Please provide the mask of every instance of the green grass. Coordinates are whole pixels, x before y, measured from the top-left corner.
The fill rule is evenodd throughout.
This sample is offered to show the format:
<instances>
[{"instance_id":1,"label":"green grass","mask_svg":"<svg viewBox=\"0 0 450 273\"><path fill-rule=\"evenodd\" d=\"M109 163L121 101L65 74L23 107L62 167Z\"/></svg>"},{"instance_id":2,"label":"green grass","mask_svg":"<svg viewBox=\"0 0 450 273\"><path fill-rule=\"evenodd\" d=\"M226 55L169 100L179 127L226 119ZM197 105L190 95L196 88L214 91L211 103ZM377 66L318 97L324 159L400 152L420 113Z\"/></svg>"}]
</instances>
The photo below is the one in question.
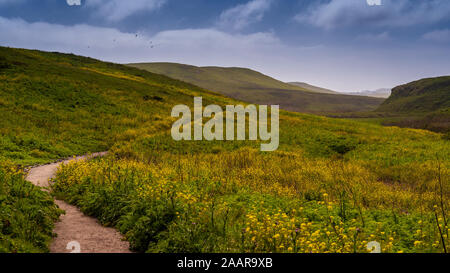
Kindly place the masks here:
<instances>
[{"instance_id":1,"label":"green grass","mask_svg":"<svg viewBox=\"0 0 450 273\"><path fill-rule=\"evenodd\" d=\"M31 252L35 253L48 252L48 246L53 236L53 232L54 222L58 219L61 212L54 203L49 193L43 191L39 188L24 180L24 174L13 165L2 162L0 164L0 253L24 253Z\"/></svg>"},{"instance_id":2,"label":"green grass","mask_svg":"<svg viewBox=\"0 0 450 273\"><path fill-rule=\"evenodd\" d=\"M239 100L251 103L263 105L273 104L278 105L285 110L310 113L322 114L342 112L355 112L375 110L385 99L346 95L327 94L315 92L301 87L281 82L253 70L242 68L200 67L170 63L142 63L140 64L130 64L130 66L139 68L164 75L191 83L209 90L214 91Z\"/></svg>"},{"instance_id":3,"label":"green grass","mask_svg":"<svg viewBox=\"0 0 450 273\"><path fill-rule=\"evenodd\" d=\"M392 91L392 95L376 110L380 112L401 113L426 113L435 112L441 110L445 110L450 108L450 76L444 76L446 77L429 78L420 80L396 87Z\"/></svg>"},{"instance_id":4,"label":"green grass","mask_svg":"<svg viewBox=\"0 0 450 273\"><path fill-rule=\"evenodd\" d=\"M440 135L422 131L383 127L350 121L343 121L298 114L284 114L281 121L283 134L279 151L272 153L259 153L257 143L240 142L175 142L165 133L117 144L109 158L88 162L70 164L59 171L53 190L62 198L80 207L84 212L101 220L104 224L118 228L130 242L133 249L139 252L342 252L364 252L368 241L380 241L384 252L443 252L436 226L434 206L440 203L438 181L444 181L443 214L438 210L439 224L444 226L442 215L448 216L449 142L442 139ZM312 236L318 230L320 235Z\"/></svg>"},{"instance_id":5,"label":"green grass","mask_svg":"<svg viewBox=\"0 0 450 273\"><path fill-rule=\"evenodd\" d=\"M233 89L239 88L256 89L279 89L297 91L307 91L309 90L299 87L293 86L270 77L256 71L250 69L233 67L234 68L216 67L199 67L188 65L173 63L139 63L135 64L129 64L129 66L140 68L155 73L166 75L173 78L182 80L193 83L199 86L206 85L208 90L214 90L215 88L228 89L228 92L233 92L238 91Z\"/></svg>"},{"instance_id":6,"label":"green grass","mask_svg":"<svg viewBox=\"0 0 450 273\"><path fill-rule=\"evenodd\" d=\"M58 159L90 152L108 150L115 142L132 137L138 129L150 134L171 127L169 119L171 107L180 103L192 103L192 94L208 96L218 101L225 99L189 84L158 75L136 69L72 55L6 48L0 47L0 112L0 159L8 159L23 165L48 162Z\"/></svg>"},{"instance_id":7,"label":"green grass","mask_svg":"<svg viewBox=\"0 0 450 273\"><path fill-rule=\"evenodd\" d=\"M134 68L72 55L6 48L0 48L0 141L0 161L11 160L16 166L47 162L74 154L110 150L112 154L108 158L70 164L59 171L53 190L57 196L80 207L87 214L97 217L102 223L118 228L138 251L163 252L344 252L365 252L365 241L375 239L381 241L385 251L426 252L443 252L437 227L448 219L448 208L450 143L445 135L427 131L383 126L376 124L282 111L280 115L280 148L274 153L259 153L259 143L246 141L174 142L170 136L170 129L174 119L170 118L172 107L178 104L192 105L194 96L203 96L204 105L217 104L221 106L242 103L190 84ZM28 197L7 191L4 195L12 207L19 207L13 202L29 202ZM37 210L47 207L47 194L36 194ZM291 234L296 234L298 228L298 245L292 246ZM21 219L21 212L14 212L11 217ZM5 175L1 184L11 185ZM31 226L39 227L39 223L26 221ZM22 251L39 251L29 246ZM10 245L14 238L6 237L6 243ZM46 238L40 241L39 250L45 244ZM14 227L21 231L21 220ZM257 222L247 222L250 216ZM415 234L419 228L423 233ZM319 230L319 235L311 235Z\"/></svg>"},{"instance_id":8,"label":"green grass","mask_svg":"<svg viewBox=\"0 0 450 273\"><path fill-rule=\"evenodd\" d=\"M329 116L341 118L348 118L356 120L388 126L396 126L404 128L408 128L423 129L441 133L450 134L450 76L442 77L423 79L399 86L393 89L392 94L379 108L371 112L337 113L330 114Z\"/></svg>"}]
</instances>

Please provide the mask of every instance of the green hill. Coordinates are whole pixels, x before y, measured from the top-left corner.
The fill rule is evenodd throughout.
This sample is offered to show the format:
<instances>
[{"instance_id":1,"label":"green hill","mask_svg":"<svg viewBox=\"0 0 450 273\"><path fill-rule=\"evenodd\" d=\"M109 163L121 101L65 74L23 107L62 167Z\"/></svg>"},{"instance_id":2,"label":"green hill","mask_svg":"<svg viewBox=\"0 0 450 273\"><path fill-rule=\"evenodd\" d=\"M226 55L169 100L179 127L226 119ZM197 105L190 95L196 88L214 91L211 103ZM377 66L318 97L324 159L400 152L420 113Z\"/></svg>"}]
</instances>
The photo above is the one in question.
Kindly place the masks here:
<instances>
[{"instance_id":1,"label":"green hill","mask_svg":"<svg viewBox=\"0 0 450 273\"><path fill-rule=\"evenodd\" d=\"M18 163L26 164L47 162L76 154L106 150L118 141L134 137L138 130L142 133L153 133L163 128L170 128L170 108L177 104L184 103L192 103L192 94L202 95L221 101L222 97L187 83L134 68L110 63L105 63L89 58L66 54L44 52L0 47L0 133L0 159L8 159Z\"/></svg>"},{"instance_id":2,"label":"green hill","mask_svg":"<svg viewBox=\"0 0 450 273\"><path fill-rule=\"evenodd\" d=\"M189 65L174 63L139 63L135 64L128 64L131 66L147 70L151 72L166 75L173 78L196 84L200 86L204 85L206 87L210 90L215 89L219 83L221 89L227 88L229 93L233 94L235 88L254 89L262 88L265 89L269 88L274 89L292 90L299 91L308 91L308 90L301 88L282 82L258 72L250 69L233 67L228 68L222 67L198 67Z\"/></svg>"},{"instance_id":3,"label":"green hill","mask_svg":"<svg viewBox=\"0 0 450 273\"><path fill-rule=\"evenodd\" d=\"M375 112L388 114L391 118L383 119L382 124L387 125L413 128L424 129L440 132L450 132L450 76L423 79L399 86L392 90L392 94Z\"/></svg>"},{"instance_id":4,"label":"green hill","mask_svg":"<svg viewBox=\"0 0 450 273\"><path fill-rule=\"evenodd\" d=\"M0 47L0 193L0 252L30 252L47 251L53 222L59 214L48 193L44 194L24 180L21 165L43 163L75 154L109 150L109 156L90 161L74 162L60 169L51 188L53 194L79 207L105 225L117 228L125 237L135 251L164 253L237 252L277 253L367 252L367 241L379 241L384 252L443 252L443 245L450 246L449 238L442 239L437 227L445 226L444 219L448 219L448 188L438 186L449 180L450 142L440 134L422 130L405 129L284 111L280 113L280 145L278 150L270 153L260 152L260 141L174 141L169 133L175 119L170 118L172 107L179 104L192 105L194 96L203 96L204 105L213 104L223 106L240 102L178 80L130 67L73 55Z\"/></svg>"},{"instance_id":5,"label":"green hill","mask_svg":"<svg viewBox=\"0 0 450 273\"><path fill-rule=\"evenodd\" d=\"M289 84L300 87L308 91L320 93L331 94L339 94L339 92L315 86L302 82L288 82L288 84Z\"/></svg>"},{"instance_id":6,"label":"green hill","mask_svg":"<svg viewBox=\"0 0 450 273\"><path fill-rule=\"evenodd\" d=\"M142 63L138 64L130 64L130 66L146 70L151 72L165 75L170 77L188 82L196 85L225 95L230 97L252 103L265 105L272 104L277 104L283 109L296 112L315 113L325 114L330 113L355 112L375 110L383 101L384 99L345 95L327 94L320 93L279 81L255 71L243 68L201 67L171 63Z\"/></svg>"},{"instance_id":7,"label":"green hill","mask_svg":"<svg viewBox=\"0 0 450 273\"><path fill-rule=\"evenodd\" d=\"M444 76L446 77L429 78L416 81L393 88L391 96L378 108L378 111L383 112L408 113L427 113L450 108L450 76Z\"/></svg>"}]
</instances>

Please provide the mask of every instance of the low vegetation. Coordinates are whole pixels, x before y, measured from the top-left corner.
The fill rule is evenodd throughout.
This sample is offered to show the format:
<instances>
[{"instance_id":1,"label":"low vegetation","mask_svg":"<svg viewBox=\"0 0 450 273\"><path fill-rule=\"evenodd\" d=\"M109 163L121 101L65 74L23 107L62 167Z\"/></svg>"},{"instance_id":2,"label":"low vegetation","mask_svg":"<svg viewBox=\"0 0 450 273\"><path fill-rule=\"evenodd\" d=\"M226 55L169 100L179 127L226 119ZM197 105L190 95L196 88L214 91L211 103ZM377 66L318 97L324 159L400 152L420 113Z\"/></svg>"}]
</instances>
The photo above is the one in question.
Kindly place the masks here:
<instances>
[{"instance_id":1,"label":"low vegetation","mask_svg":"<svg viewBox=\"0 0 450 273\"><path fill-rule=\"evenodd\" d=\"M57 221L61 212L54 203L52 198L49 193L43 191L39 188L24 180L24 173L11 163L1 162L0 165L0 253L24 253L31 252L35 253L48 252L48 246L53 236L53 232L54 222Z\"/></svg>"},{"instance_id":2,"label":"low vegetation","mask_svg":"<svg viewBox=\"0 0 450 273\"><path fill-rule=\"evenodd\" d=\"M385 128L375 125L289 113L284 113L280 122L282 135L280 150L273 153L261 153L256 142L174 142L167 133L142 138L114 146L111 157L90 162L73 163L60 168L53 190L62 198L80 207L86 213L99 218L104 224L117 227L131 243L134 250L142 252L342 252L367 252L367 242L378 241L383 252L446 252L449 246L448 234L449 178L449 142L441 139L440 135L428 132L395 128Z\"/></svg>"},{"instance_id":3,"label":"low vegetation","mask_svg":"<svg viewBox=\"0 0 450 273\"><path fill-rule=\"evenodd\" d=\"M0 160L9 160L22 165L45 163L75 155L108 150L116 142L133 138L139 133L153 133L170 127L170 121L166 119L170 114L170 108L179 103L192 103L192 94L207 94L211 97L217 97L219 101L223 99L192 85L162 76L115 64L105 63L88 58L71 55L0 47L0 121Z\"/></svg>"},{"instance_id":4,"label":"low vegetation","mask_svg":"<svg viewBox=\"0 0 450 273\"><path fill-rule=\"evenodd\" d=\"M71 55L4 48L0 48L0 112L4 117L1 121L0 161L10 160L16 166L46 162L73 154L109 150L111 154L106 158L68 164L60 168L52 186L53 193L58 197L78 206L87 214L97 217L103 224L118 228L130 242L133 249L142 252L367 252L367 242L378 241L384 252L447 252L449 245L449 192L450 143L444 135L423 130L405 129L349 120L344 120L282 111L280 117L280 146L277 152L265 153L259 151L260 143L247 141L175 142L170 136L170 128L175 119L169 118L172 107L178 104L192 105L194 96L202 96L204 105L215 104L222 106L239 102L186 83L137 69ZM50 237L50 219L56 219L57 213L47 193L38 191L23 179L23 174L0 175L0 182L9 189L21 184L32 193L18 195L5 190L0 200L13 200L19 203L40 202L32 208L46 214L49 222L26 221L35 232L42 230ZM9 230L3 251L45 251L46 237L20 237L30 244L39 243L37 248L10 248L15 238ZM8 214L3 203L1 217L24 219L18 210ZM23 230L19 220L10 229ZM11 209L22 206L7 201ZM24 214L34 219L31 211Z\"/></svg>"},{"instance_id":5,"label":"low vegetation","mask_svg":"<svg viewBox=\"0 0 450 273\"><path fill-rule=\"evenodd\" d=\"M440 77L424 79L396 87L392 91L392 95L379 107L378 111L382 112L401 113L428 113L440 110L445 110L450 108L450 76L443 76L445 77Z\"/></svg>"},{"instance_id":6,"label":"low vegetation","mask_svg":"<svg viewBox=\"0 0 450 273\"><path fill-rule=\"evenodd\" d=\"M305 86L298 86L278 81L260 73L249 69L241 68L205 67L198 67L173 63L141 63L139 64L130 64L130 66L140 68L155 73L163 74L176 79L182 80L245 102L263 105L273 104L278 105L285 110L307 113L321 114L358 112L375 110L385 99L346 95L329 94L331 91L318 88L313 88L309 85Z\"/></svg>"},{"instance_id":7,"label":"low vegetation","mask_svg":"<svg viewBox=\"0 0 450 273\"><path fill-rule=\"evenodd\" d=\"M339 118L347 118L388 126L396 126L406 128L424 129L445 134L447 139L450 132L450 76L424 79L399 86L393 89L392 94L376 111L366 112L340 113L327 114L329 116Z\"/></svg>"}]
</instances>

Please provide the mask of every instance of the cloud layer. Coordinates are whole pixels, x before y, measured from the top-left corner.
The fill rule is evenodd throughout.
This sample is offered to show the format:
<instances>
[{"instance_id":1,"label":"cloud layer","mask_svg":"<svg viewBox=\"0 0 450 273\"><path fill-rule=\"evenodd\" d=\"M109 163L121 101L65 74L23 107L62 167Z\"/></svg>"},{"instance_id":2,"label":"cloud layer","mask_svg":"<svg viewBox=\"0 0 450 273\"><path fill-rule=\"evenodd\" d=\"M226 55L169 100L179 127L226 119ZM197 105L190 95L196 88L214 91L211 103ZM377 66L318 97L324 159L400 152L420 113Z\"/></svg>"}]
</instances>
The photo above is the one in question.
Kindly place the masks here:
<instances>
[{"instance_id":1,"label":"cloud layer","mask_svg":"<svg viewBox=\"0 0 450 273\"><path fill-rule=\"evenodd\" d=\"M261 21L263 17L265 12L268 11L272 4L273 0L252 0L245 4L241 4L229 9L224 11L220 16L218 25L223 28L238 30L242 30L243 29L251 24Z\"/></svg>"},{"instance_id":2,"label":"cloud layer","mask_svg":"<svg viewBox=\"0 0 450 273\"><path fill-rule=\"evenodd\" d=\"M81 4L81 0L66 0L66 3L70 6L80 6Z\"/></svg>"},{"instance_id":3,"label":"cloud layer","mask_svg":"<svg viewBox=\"0 0 450 273\"><path fill-rule=\"evenodd\" d=\"M71 53L119 63L142 62L176 62L204 66L237 66L251 68L284 81L304 81L327 88L343 91L356 91L389 87L421 78L449 74L450 19L445 17L449 10L450 1L383 0L384 6L368 6L365 0L327 0L293 2L271 0L239 0L240 4L225 10L218 17L217 12L224 5L211 0L200 0L164 6L165 3L174 0L109 0L82 0L82 8L68 8L65 4L53 6L56 0L35 1L27 0L0 0L0 4L14 4L23 1L21 6L0 6L0 46L8 46ZM310 6L295 17L307 26L291 21L301 3ZM62 11L47 14L52 7ZM153 16L139 16L153 12ZM211 1L205 6L203 1ZM265 29L257 32L252 30Z\"/></svg>"},{"instance_id":4,"label":"cloud layer","mask_svg":"<svg viewBox=\"0 0 450 273\"><path fill-rule=\"evenodd\" d=\"M212 66L238 66L251 68L285 81L305 81L328 88L343 91L358 91L364 89L376 89L382 86L389 87L423 77L435 76L448 69L450 58L445 50L434 50L408 51L403 49L374 51L370 49L364 51L346 50L323 46L312 47L288 46L284 44L273 33L263 32L248 34L232 34L210 28L200 29L185 29L161 31L153 35L126 33L113 28L80 25L68 26L45 23L29 23L20 19L7 19L0 16L0 45L71 53L119 63L142 62L173 62Z\"/></svg>"},{"instance_id":5,"label":"cloud layer","mask_svg":"<svg viewBox=\"0 0 450 273\"><path fill-rule=\"evenodd\" d=\"M310 24L321 28L330 29L351 26L403 27L437 23L443 20L448 20L450 12L450 1L446 0L429 0L425 1L413 0L384 0L381 6L376 5L372 6L368 5L366 1L362 0L332 0L326 3L314 4L306 11L297 14L295 18L298 22Z\"/></svg>"},{"instance_id":6,"label":"cloud layer","mask_svg":"<svg viewBox=\"0 0 450 273\"><path fill-rule=\"evenodd\" d=\"M87 7L92 7L97 9L97 14L102 17L109 21L119 21L132 15L138 12L148 11L152 11L158 9L168 1L165 0L86 0Z\"/></svg>"},{"instance_id":7,"label":"cloud layer","mask_svg":"<svg viewBox=\"0 0 450 273\"><path fill-rule=\"evenodd\" d=\"M277 37L270 33L255 33L246 35L238 34L230 34L214 29L189 29L162 31L153 35L126 33L113 28L97 27L83 24L79 25L68 26L38 22L39 23L29 23L21 19L9 19L0 17L0 45L18 47L40 49L50 51L68 52L116 62L139 62L156 60L163 61L174 61L209 64L217 64L229 60L231 65L236 59L267 54L272 50L279 48L281 44Z\"/></svg>"}]
</instances>

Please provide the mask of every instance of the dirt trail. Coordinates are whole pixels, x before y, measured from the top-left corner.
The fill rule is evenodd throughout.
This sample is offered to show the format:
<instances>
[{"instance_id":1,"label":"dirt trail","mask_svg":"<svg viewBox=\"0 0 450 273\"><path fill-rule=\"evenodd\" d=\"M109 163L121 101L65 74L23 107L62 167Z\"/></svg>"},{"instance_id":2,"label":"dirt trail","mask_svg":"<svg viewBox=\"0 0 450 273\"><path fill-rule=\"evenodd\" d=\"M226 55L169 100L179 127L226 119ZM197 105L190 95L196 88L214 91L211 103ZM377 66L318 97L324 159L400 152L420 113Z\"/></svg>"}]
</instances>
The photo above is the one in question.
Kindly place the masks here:
<instances>
[{"instance_id":1,"label":"dirt trail","mask_svg":"<svg viewBox=\"0 0 450 273\"><path fill-rule=\"evenodd\" d=\"M108 228L104 227L94 218L86 216L77 208L59 200L54 201L61 209L65 210L66 214L60 217L60 221L55 224L54 233L58 234L51 244L50 249L51 253L67 253L77 249L77 245L79 242L80 252L85 253L129 253L129 243L122 240L121 234L113 228ZM49 179L53 178L59 165L65 163L75 160L83 160L88 159L88 156L83 156L61 162L32 168L28 173L27 180L38 186L45 188L49 186ZM106 152L89 155L90 158L104 156ZM72 249L67 245L71 243Z\"/></svg>"}]
</instances>

